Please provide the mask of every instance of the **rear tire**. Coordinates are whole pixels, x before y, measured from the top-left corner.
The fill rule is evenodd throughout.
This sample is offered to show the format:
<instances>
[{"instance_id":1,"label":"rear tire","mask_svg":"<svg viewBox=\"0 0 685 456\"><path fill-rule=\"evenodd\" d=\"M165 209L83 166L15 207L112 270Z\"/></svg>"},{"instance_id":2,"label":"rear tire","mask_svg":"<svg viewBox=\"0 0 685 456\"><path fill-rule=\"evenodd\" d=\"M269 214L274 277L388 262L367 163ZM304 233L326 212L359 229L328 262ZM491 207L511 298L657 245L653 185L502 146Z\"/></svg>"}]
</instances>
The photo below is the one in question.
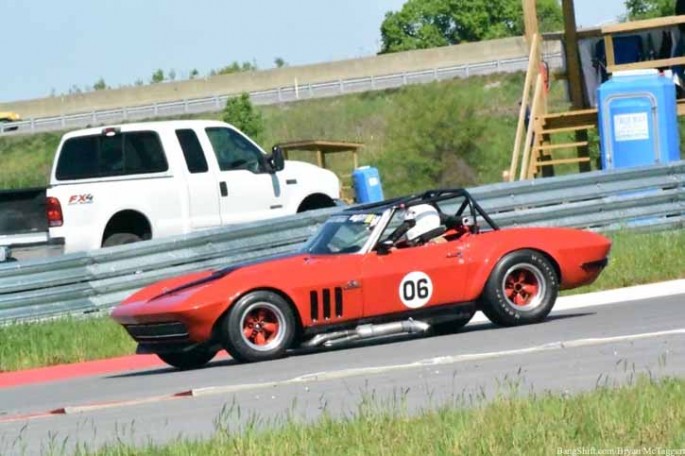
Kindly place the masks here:
<instances>
[{"instance_id":1,"label":"rear tire","mask_svg":"<svg viewBox=\"0 0 685 456\"><path fill-rule=\"evenodd\" d=\"M177 352L157 353L158 357L167 364L180 370L188 370L202 367L214 358L217 352L216 350L211 350L203 346L199 346L187 351Z\"/></svg>"},{"instance_id":2,"label":"rear tire","mask_svg":"<svg viewBox=\"0 0 685 456\"><path fill-rule=\"evenodd\" d=\"M531 250L520 250L508 254L500 260L493 270L486 284L482 297L482 309L485 314L493 323L503 326L514 326L539 322L545 319L555 303L559 287L557 275L551 263L542 253Z\"/></svg>"},{"instance_id":3,"label":"rear tire","mask_svg":"<svg viewBox=\"0 0 685 456\"><path fill-rule=\"evenodd\" d=\"M142 241L141 237L135 234L131 233L115 233L108 236L103 243L101 247L108 247L113 246L133 243Z\"/></svg>"},{"instance_id":4,"label":"rear tire","mask_svg":"<svg viewBox=\"0 0 685 456\"><path fill-rule=\"evenodd\" d=\"M294 313L289 304L278 294L267 291L255 291L242 297L232 307L222 322L221 332L223 346L235 360L243 362L254 362L274 359L283 356L286 350L293 345L296 333L297 325Z\"/></svg>"}]
</instances>

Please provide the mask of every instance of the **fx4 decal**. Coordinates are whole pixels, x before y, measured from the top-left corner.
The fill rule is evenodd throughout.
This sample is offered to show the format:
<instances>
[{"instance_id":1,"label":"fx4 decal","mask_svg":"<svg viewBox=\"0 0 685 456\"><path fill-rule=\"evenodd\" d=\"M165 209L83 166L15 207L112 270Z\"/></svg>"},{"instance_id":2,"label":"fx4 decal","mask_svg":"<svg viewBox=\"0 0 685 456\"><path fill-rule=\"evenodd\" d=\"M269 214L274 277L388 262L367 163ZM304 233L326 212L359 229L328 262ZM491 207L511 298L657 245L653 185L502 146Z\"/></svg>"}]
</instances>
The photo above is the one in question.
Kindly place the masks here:
<instances>
[{"instance_id":1,"label":"fx4 decal","mask_svg":"<svg viewBox=\"0 0 685 456\"><path fill-rule=\"evenodd\" d=\"M68 203L69 205L82 204L89 204L93 203L94 198L92 194L80 194L76 195L71 195L69 198Z\"/></svg>"}]
</instances>

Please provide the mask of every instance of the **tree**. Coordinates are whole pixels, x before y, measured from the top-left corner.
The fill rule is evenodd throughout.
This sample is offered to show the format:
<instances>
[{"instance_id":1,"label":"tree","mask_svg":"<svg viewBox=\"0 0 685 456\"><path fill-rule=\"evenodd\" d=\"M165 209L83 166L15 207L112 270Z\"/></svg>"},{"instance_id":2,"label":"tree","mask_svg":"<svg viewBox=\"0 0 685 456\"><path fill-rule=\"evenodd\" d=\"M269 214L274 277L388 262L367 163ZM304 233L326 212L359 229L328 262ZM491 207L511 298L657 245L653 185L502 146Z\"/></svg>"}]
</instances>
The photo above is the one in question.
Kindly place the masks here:
<instances>
[{"instance_id":1,"label":"tree","mask_svg":"<svg viewBox=\"0 0 685 456\"><path fill-rule=\"evenodd\" d=\"M387 53L417 49L421 49L513 36L524 35L524 20L521 0L408 0L399 12L387 12L381 28L382 47L380 53ZM537 8L541 31L563 30L563 17L559 0L538 0Z\"/></svg>"},{"instance_id":2,"label":"tree","mask_svg":"<svg viewBox=\"0 0 685 456\"><path fill-rule=\"evenodd\" d=\"M487 133L483 115L478 112L478 107L483 105L483 91L473 90L466 96L451 84L436 84L427 86L405 87L395 99L396 107L388 120L387 141L378 163L383 181L384 189L388 195L401 195L438 187L455 187L473 185L477 180L477 172L475 168L486 157L481 148Z\"/></svg>"},{"instance_id":3,"label":"tree","mask_svg":"<svg viewBox=\"0 0 685 456\"><path fill-rule=\"evenodd\" d=\"M162 69L158 69L152 74L151 79L151 83L154 84L159 83L164 81L165 77L164 78L164 73Z\"/></svg>"},{"instance_id":4,"label":"tree","mask_svg":"<svg viewBox=\"0 0 685 456\"><path fill-rule=\"evenodd\" d=\"M248 93L243 93L237 97L229 98L223 111L222 116L224 121L233 125L258 142L260 141L264 132L264 121L261 112L255 109L251 101Z\"/></svg>"},{"instance_id":5,"label":"tree","mask_svg":"<svg viewBox=\"0 0 685 456\"><path fill-rule=\"evenodd\" d=\"M628 20L639 20L658 17L675 15L675 0L626 0L625 5L628 15Z\"/></svg>"},{"instance_id":6,"label":"tree","mask_svg":"<svg viewBox=\"0 0 685 456\"><path fill-rule=\"evenodd\" d=\"M103 78L101 77L93 86L93 90L97 91L109 89L105 82Z\"/></svg>"},{"instance_id":7,"label":"tree","mask_svg":"<svg viewBox=\"0 0 685 456\"><path fill-rule=\"evenodd\" d=\"M274 63L277 68L281 68L288 65L287 64L284 59L280 57L276 57L274 60Z\"/></svg>"},{"instance_id":8,"label":"tree","mask_svg":"<svg viewBox=\"0 0 685 456\"><path fill-rule=\"evenodd\" d=\"M189 75L189 77L191 80L194 79L199 76L199 72L196 68L192 69Z\"/></svg>"},{"instance_id":9,"label":"tree","mask_svg":"<svg viewBox=\"0 0 685 456\"><path fill-rule=\"evenodd\" d=\"M168 73L168 78L170 81L174 81L176 78L176 71L173 69L171 69Z\"/></svg>"}]
</instances>

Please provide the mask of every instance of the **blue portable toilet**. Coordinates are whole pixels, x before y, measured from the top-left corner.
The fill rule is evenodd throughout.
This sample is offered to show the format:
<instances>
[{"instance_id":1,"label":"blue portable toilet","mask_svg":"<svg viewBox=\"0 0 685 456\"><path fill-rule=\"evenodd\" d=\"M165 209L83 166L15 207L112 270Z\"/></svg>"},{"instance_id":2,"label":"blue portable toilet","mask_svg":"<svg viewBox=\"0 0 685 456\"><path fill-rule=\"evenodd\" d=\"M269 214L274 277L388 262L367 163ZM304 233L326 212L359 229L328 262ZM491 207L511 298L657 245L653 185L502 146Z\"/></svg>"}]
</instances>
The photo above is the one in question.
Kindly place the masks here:
<instances>
[{"instance_id":1,"label":"blue portable toilet","mask_svg":"<svg viewBox=\"0 0 685 456\"><path fill-rule=\"evenodd\" d=\"M598 124L600 137L602 169L612 169L632 167L680 160L680 152L675 87L673 80L655 70L635 70L615 73L611 79L600 86L598 90Z\"/></svg>"},{"instance_id":2,"label":"blue portable toilet","mask_svg":"<svg viewBox=\"0 0 685 456\"><path fill-rule=\"evenodd\" d=\"M367 166L363 166L354 170L352 174L352 178L355 194L355 202L360 203L368 203L382 201L384 198L378 168Z\"/></svg>"}]
</instances>

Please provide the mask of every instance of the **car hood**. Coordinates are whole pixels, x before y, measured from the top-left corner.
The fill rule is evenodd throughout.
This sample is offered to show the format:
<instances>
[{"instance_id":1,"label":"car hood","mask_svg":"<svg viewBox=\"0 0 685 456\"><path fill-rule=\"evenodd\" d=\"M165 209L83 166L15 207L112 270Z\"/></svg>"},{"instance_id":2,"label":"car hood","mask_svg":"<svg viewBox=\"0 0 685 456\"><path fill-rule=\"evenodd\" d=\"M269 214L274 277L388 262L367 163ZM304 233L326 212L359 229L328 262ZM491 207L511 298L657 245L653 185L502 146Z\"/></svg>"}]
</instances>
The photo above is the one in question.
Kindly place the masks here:
<instances>
[{"instance_id":1,"label":"car hood","mask_svg":"<svg viewBox=\"0 0 685 456\"><path fill-rule=\"evenodd\" d=\"M299 252L266 257L235 263L219 269L193 273L160 281L146 287L134 294L124 301L121 305L144 302L152 302L168 298L183 296L187 297L211 284L224 279L237 271L243 271L268 277L274 270L281 270L286 271L291 270L294 265L302 263L302 259L309 255Z\"/></svg>"}]
</instances>

